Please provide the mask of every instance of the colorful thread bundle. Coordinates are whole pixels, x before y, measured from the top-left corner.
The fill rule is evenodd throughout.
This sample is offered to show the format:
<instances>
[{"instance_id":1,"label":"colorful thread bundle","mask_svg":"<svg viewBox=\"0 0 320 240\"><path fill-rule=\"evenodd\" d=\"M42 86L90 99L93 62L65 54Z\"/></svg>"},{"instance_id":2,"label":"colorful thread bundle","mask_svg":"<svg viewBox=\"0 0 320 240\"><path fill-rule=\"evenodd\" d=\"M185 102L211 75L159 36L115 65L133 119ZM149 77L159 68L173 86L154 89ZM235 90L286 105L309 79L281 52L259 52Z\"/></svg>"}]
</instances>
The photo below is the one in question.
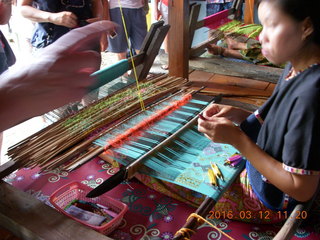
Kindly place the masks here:
<instances>
[{"instance_id":1,"label":"colorful thread bundle","mask_svg":"<svg viewBox=\"0 0 320 240\"><path fill-rule=\"evenodd\" d=\"M225 161L224 165L228 165L234 167L236 167L242 162L243 158L240 154L234 154Z\"/></svg>"},{"instance_id":2,"label":"colorful thread bundle","mask_svg":"<svg viewBox=\"0 0 320 240\"><path fill-rule=\"evenodd\" d=\"M211 163L210 166L210 168L208 168L208 172L210 183L214 186L219 186L218 178L219 179L223 181L224 181L224 178L221 172L216 163Z\"/></svg>"}]
</instances>

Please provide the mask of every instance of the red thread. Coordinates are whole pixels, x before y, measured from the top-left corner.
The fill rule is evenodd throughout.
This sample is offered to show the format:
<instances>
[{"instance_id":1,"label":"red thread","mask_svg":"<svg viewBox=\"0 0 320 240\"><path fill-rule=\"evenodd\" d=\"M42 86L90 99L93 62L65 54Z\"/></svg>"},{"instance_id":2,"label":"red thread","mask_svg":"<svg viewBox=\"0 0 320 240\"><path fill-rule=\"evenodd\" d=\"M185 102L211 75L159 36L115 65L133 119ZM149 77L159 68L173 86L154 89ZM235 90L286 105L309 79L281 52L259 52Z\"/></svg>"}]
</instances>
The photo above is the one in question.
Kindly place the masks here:
<instances>
[{"instance_id":1,"label":"red thread","mask_svg":"<svg viewBox=\"0 0 320 240\"><path fill-rule=\"evenodd\" d=\"M136 134L139 134L139 131L150 126L155 122L159 120L165 116L169 114L178 108L184 105L192 98L192 94L186 94L183 98L179 100L174 102L169 106L163 109L156 112L156 113L149 117L145 120L139 123L113 139L109 140L104 148L105 152L106 151L112 146L113 147L120 147L123 143L126 140L131 136L136 136Z\"/></svg>"}]
</instances>

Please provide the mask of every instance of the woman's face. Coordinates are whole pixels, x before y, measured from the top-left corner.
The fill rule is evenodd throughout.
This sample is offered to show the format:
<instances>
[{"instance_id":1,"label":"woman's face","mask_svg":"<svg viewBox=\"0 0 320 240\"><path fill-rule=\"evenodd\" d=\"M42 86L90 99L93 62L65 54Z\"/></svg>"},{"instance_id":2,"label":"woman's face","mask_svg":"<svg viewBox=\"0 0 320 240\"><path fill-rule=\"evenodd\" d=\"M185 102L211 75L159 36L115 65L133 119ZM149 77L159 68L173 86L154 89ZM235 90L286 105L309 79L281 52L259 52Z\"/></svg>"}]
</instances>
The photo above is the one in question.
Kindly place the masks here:
<instances>
[{"instance_id":1,"label":"woman's face","mask_svg":"<svg viewBox=\"0 0 320 240\"><path fill-rule=\"evenodd\" d=\"M259 18L263 26L263 29L259 37L262 47L262 54L271 62L275 64L282 64L288 61L291 61L299 57L299 55L304 44L303 29L302 23L297 22L288 15L280 10L278 6L273 2L268 1L264 1L259 5L258 14Z\"/></svg>"}]
</instances>

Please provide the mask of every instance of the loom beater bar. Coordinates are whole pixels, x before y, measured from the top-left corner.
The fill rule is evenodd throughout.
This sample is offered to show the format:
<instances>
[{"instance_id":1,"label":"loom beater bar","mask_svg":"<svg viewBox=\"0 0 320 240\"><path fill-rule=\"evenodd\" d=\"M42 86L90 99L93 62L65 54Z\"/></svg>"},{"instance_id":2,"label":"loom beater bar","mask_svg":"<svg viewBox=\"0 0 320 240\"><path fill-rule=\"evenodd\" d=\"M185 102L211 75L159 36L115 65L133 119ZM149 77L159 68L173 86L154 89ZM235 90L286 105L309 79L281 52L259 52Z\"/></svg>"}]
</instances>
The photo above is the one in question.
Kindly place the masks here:
<instances>
[{"instance_id":1,"label":"loom beater bar","mask_svg":"<svg viewBox=\"0 0 320 240\"><path fill-rule=\"evenodd\" d=\"M99 70L93 73L92 73L90 77L95 78L98 80L88 89L89 92L98 88L104 85L121 76L128 71L128 70L133 69L134 65L138 65L143 62L144 53L141 53L137 55L128 60L129 59L124 59L114 64Z\"/></svg>"}]
</instances>

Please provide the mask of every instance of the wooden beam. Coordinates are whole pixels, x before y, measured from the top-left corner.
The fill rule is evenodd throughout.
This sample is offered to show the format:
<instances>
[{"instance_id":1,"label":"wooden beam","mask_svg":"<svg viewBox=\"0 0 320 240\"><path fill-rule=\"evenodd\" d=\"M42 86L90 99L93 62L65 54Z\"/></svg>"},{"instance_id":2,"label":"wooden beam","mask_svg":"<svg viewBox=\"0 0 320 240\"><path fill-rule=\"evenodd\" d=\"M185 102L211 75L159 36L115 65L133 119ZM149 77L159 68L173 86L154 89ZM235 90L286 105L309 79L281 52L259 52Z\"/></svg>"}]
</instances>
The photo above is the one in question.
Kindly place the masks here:
<instances>
[{"instance_id":1,"label":"wooden beam","mask_svg":"<svg viewBox=\"0 0 320 240\"><path fill-rule=\"evenodd\" d=\"M169 75L179 77L188 78L188 71L189 65L188 65L190 40L189 37L189 0L169 0L169 11L168 16L169 20L169 24L171 27L168 36L168 51L169 71Z\"/></svg>"},{"instance_id":2,"label":"wooden beam","mask_svg":"<svg viewBox=\"0 0 320 240\"><path fill-rule=\"evenodd\" d=\"M138 80L141 80L146 78L154 62L154 60L159 52L159 50L163 41L169 30L169 25L164 26L163 27L164 23L163 21L159 21L152 24L148 33L143 42L139 53L143 55L143 59L141 57L137 63L135 59L134 62L136 68L136 72ZM134 72L133 70L130 75L131 78L135 79ZM131 62L131 66L132 68L132 64Z\"/></svg>"},{"instance_id":3,"label":"wooden beam","mask_svg":"<svg viewBox=\"0 0 320 240\"><path fill-rule=\"evenodd\" d=\"M222 58L218 56L214 56L211 58L202 58L200 57L189 60L190 68L198 70L203 70L207 72L210 72L228 76L242 77L247 78L259 80L273 83L277 83L278 80L283 70L283 69L279 68L269 67L245 63L235 62Z\"/></svg>"},{"instance_id":4,"label":"wooden beam","mask_svg":"<svg viewBox=\"0 0 320 240\"><path fill-rule=\"evenodd\" d=\"M110 240L112 239L91 229L73 220L62 214L38 200L29 194L25 193L2 181L0 183L0 225L12 232L16 236L22 239L51 240L81 240L85 239L104 240Z\"/></svg>"},{"instance_id":5,"label":"wooden beam","mask_svg":"<svg viewBox=\"0 0 320 240\"><path fill-rule=\"evenodd\" d=\"M193 47L192 46L192 42L195 34L195 31L199 28L203 27L203 23L202 22L202 26L198 27L198 19L201 7L201 4L193 4L190 9L189 26L189 40L190 38L189 44L189 48Z\"/></svg>"},{"instance_id":6,"label":"wooden beam","mask_svg":"<svg viewBox=\"0 0 320 240\"><path fill-rule=\"evenodd\" d=\"M146 78L151 68L154 63L154 60L158 54L162 43L168 32L170 27L170 25L165 25L157 28L152 36L152 37L151 41L146 49L143 49L144 53L143 63L138 66L137 68L137 72L138 80L142 80ZM134 78L134 73L132 70L130 77Z\"/></svg>"},{"instance_id":7,"label":"wooden beam","mask_svg":"<svg viewBox=\"0 0 320 240\"><path fill-rule=\"evenodd\" d=\"M245 4L244 17L244 23L247 24L253 24L254 22L254 10L255 0L245 0Z\"/></svg>"}]
</instances>

